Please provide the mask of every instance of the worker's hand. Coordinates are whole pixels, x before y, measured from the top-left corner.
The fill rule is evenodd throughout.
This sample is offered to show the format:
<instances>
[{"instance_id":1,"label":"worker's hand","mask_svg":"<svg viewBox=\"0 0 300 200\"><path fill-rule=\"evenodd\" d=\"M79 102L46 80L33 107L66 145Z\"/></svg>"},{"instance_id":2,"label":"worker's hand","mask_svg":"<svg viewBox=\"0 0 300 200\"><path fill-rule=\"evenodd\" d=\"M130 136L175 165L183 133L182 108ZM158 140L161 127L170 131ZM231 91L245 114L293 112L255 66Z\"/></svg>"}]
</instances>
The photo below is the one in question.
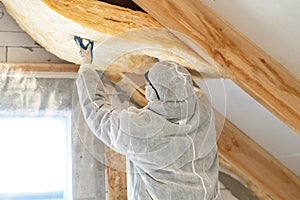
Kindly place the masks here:
<instances>
[{"instance_id":1,"label":"worker's hand","mask_svg":"<svg viewBox=\"0 0 300 200\"><path fill-rule=\"evenodd\" d=\"M74 36L74 39L76 43L80 49L79 54L80 52L80 59L81 57L82 64L91 64L93 59L93 50L94 42L90 40L86 39L82 39L82 38L78 36ZM84 43L86 40L87 44L85 45Z\"/></svg>"}]
</instances>

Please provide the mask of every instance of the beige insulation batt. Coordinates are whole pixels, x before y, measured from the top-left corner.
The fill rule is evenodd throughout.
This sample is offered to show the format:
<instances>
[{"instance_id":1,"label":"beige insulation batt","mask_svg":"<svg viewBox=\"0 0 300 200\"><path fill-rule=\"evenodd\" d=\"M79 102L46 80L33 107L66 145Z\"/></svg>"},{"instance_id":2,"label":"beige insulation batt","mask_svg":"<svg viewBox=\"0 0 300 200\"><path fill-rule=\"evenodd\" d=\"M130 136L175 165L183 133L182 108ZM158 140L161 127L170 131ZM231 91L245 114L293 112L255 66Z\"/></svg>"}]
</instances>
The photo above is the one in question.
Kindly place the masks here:
<instances>
[{"instance_id":1,"label":"beige insulation batt","mask_svg":"<svg viewBox=\"0 0 300 200\"><path fill-rule=\"evenodd\" d=\"M120 34L128 46L140 44L145 45L149 44L154 45L155 49L142 49L131 53L118 59L119 61L115 64L110 66L109 71L122 72L131 70L138 63L146 63L153 62L153 57L157 57L161 60L173 60L195 71L201 72L205 75L213 77L219 76L217 69L212 61L199 56L191 50L171 33L164 30L159 32L159 34L147 34L143 37L139 32L131 34L127 34L123 37L124 33L138 29L155 27L162 28L160 24L147 14L94 0L2 0L8 12L15 18L17 22L32 38L49 51L62 59L79 64L78 48L73 39L74 35L93 40L96 42L96 47L108 39ZM100 68L111 63L108 61L102 61L102 65L95 68ZM112 49L103 52L110 55ZM101 51L102 58L105 57Z\"/></svg>"}]
</instances>

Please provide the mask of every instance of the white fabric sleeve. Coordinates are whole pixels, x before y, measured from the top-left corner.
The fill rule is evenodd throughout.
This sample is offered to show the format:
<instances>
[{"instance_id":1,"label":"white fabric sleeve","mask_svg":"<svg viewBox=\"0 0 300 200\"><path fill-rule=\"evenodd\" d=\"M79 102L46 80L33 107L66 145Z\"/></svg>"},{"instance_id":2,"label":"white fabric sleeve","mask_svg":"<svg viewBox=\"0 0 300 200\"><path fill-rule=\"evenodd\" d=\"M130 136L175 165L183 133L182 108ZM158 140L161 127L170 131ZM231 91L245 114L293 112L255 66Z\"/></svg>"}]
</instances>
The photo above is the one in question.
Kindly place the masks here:
<instances>
[{"instance_id":1,"label":"white fabric sleeve","mask_svg":"<svg viewBox=\"0 0 300 200\"><path fill-rule=\"evenodd\" d=\"M97 72L93 69L92 65L88 64L83 64L80 68L76 82L79 99L80 106L85 120L93 134L101 140L107 145L116 151L123 154L127 153L130 140L129 136L125 134L118 130L120 119L118 112L112 109L110 95L105 89L104 83L101 80Z\"/></svg>"}]
</instances>

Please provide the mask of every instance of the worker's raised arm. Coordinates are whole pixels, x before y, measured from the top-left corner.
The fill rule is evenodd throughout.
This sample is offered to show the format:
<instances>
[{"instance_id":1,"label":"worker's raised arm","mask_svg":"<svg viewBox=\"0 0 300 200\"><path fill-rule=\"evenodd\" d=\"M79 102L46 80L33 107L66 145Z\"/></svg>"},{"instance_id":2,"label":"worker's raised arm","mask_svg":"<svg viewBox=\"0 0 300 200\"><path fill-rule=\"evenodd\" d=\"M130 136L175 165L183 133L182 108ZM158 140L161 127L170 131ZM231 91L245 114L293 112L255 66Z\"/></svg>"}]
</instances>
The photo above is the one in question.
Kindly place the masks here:
<instances>
[{"instance_id":1,"label":"worker's raised arm","mask_svg":"<svg viewBox=\"0 0 300 200\"><path fill-rule=\"evenodd\" d=\"M83 64L80 68L76 82L76 85L78 94L79 102L85 121L88 125L93 134L100 139L105 143L115 149L114 146L117 135L115 134L119 132L114 132L113 129L118 126L118 116L114 115L111 105L111 102L107 95L103 84L100 80L99 76L96 71L92 67L92 65L88 64Z\"/></svg>"},{"instance_id":2,"label":"worker's raised arm","mask_svg":"<svg viewBox=\"0 0 300 200\"><path fill-rule=\"evenodd\" d=\"M100 70L98 74L91 64L92 58L91 49L93 45L91 42L84 46L81 38L75 38L75 42L79 43L81 56L83 63L79 68L76 84L80 107L85 121L93 134L107 145L116 151L122 154L135 154L135 152L143 153L149 151L149 147L153 148L153 145L147 145L150 138L157 134L163 127L164 123L166 120L147 109L138 109L134 107L120 109L118 105L111 103L116 100L120 102L120 97L125 94L115 88L108 78Z\"/></svg>"},{"instance_id":3,"label":"worker's raised arm","mask_svg":"<svg viewBox=\"0 0 300 200\"><path fill-rule=\"evenodd\" d=\"M168 140L174 136L177 128L176 126L165 126L166 120L147 109L138 109L134 107L130 107L127 109L118 109L112 105L112 98L118 98L119 93L114 92L112 86L107 78L104 74L100 77L96 71L93 68L91 64L83 64L80 68L76 82L79 102L85 121L93 134L107 145L116 151L122 154L131 154L148 152L155 147L149 144L155 140L157 145L161 143L157 137L164 138L159 136L159 134L163 129L168 128L168 131L162 131L167 133L166 140ZM170 130L172 133L168 133Z\"/></svg>"},{"instance_id":4,"label":"worker's raised arm","mask_svg":"<svg viewBox=\"0 0 300 200\"><path fill-rule=\"evenodd\" d=\"M92 133L106 144L115 150L120 153L126 154L128 146L128 143L125 142L131 140L127 139L123 138L129 136L122 134L118 129L120 121L119 115L119 111L114 110L112 106L112 93L114 93L112 89L112 84L106 76L100 72L100 76L93 67L91 63L92 61L92 54L93 42L89 41L87 45L83 45L83 40L80 38L75 36L74 38L80 48L80 53L83 63L80 67L76 81L76 84L80 107L83 114L84 120L85 124L86 122Z\"/></svg>"}]
</instances>

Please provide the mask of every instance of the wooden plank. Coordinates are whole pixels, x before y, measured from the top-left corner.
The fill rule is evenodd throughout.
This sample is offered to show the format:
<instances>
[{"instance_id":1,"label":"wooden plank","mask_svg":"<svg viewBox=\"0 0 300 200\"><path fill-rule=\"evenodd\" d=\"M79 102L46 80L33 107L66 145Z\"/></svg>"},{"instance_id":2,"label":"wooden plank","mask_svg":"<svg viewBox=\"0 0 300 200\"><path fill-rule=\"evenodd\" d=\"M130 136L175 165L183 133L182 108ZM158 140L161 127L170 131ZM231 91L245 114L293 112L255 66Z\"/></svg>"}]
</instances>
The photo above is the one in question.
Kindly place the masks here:
<instances>
[{"instance_id":1,"label":"wooden plank","mask_svg":"<svg viewBox=\"0 0 300 200\"><path fill-rule=\"evenodd\" d=\"M215 61L230 74L231 79L235 81L238 85L274 114L292 129L300 134L300 82L287 71L286 69L225 22L219 17L205 6L200 0L181 1L177 0L163 0L159 1L149 0L132 0L167 28L181 32L192 38L197 44L204 48Z\"/></svg>"},{"instance_id":2,"label":"wooden plank","mask_svg":"<svg viewBox=\"0 0 300 200\"><path fill-rule=\"evenodd\" d=\"M79 65L62 63L55 64L55 63L11 63L0 63L0 71L18 71L20 70L26 72L30 71L37 72L77 72L79 68Z\"/></svg>"},{"instance_id":3,"label":"wooden plank","mask_svg":"<svg viewBox=\"0 0 300 200\"><path fill-rule=\"evenodd\" d=\"M126 200L127 198L127 185L126 164L126 156L118 153L106 146L105 145L106 167L107 172L108 188L108 194L109 200ZM106 76L113 82L115 83L119 82L123 75L118 73L110 72L105 72Z\"/></svg>"},{"instance_id":4,"label":"wooden plank","mask_svg":"<svg viewBox=\"0 0 300 200\"><path fill-rule=\"evenodd\" d=\"M259 198L260 199L296 200L300 199L300 179L295 175L260 146L247 136L238 128L228 120L226 120L224 126L222 133L218 141L218 147L221 160L225 160L226 166L228 168L245 180ZM223 118L218 112L216 115L217 120Z\"/></svg>"},{"instance_id":5,"label":"wooden plank","mask_svg":"<svg viewBox=\"0 0 300 200\"><path fill-rule=\"evenodd\" d=\"M126 200L127 198L127 189L126 168L126 157L123 155L117 153L110 148L106 146L105 149L106 161L106 165L108 184L108 195L110 200Z\"/></svg>"}]
</instances>

